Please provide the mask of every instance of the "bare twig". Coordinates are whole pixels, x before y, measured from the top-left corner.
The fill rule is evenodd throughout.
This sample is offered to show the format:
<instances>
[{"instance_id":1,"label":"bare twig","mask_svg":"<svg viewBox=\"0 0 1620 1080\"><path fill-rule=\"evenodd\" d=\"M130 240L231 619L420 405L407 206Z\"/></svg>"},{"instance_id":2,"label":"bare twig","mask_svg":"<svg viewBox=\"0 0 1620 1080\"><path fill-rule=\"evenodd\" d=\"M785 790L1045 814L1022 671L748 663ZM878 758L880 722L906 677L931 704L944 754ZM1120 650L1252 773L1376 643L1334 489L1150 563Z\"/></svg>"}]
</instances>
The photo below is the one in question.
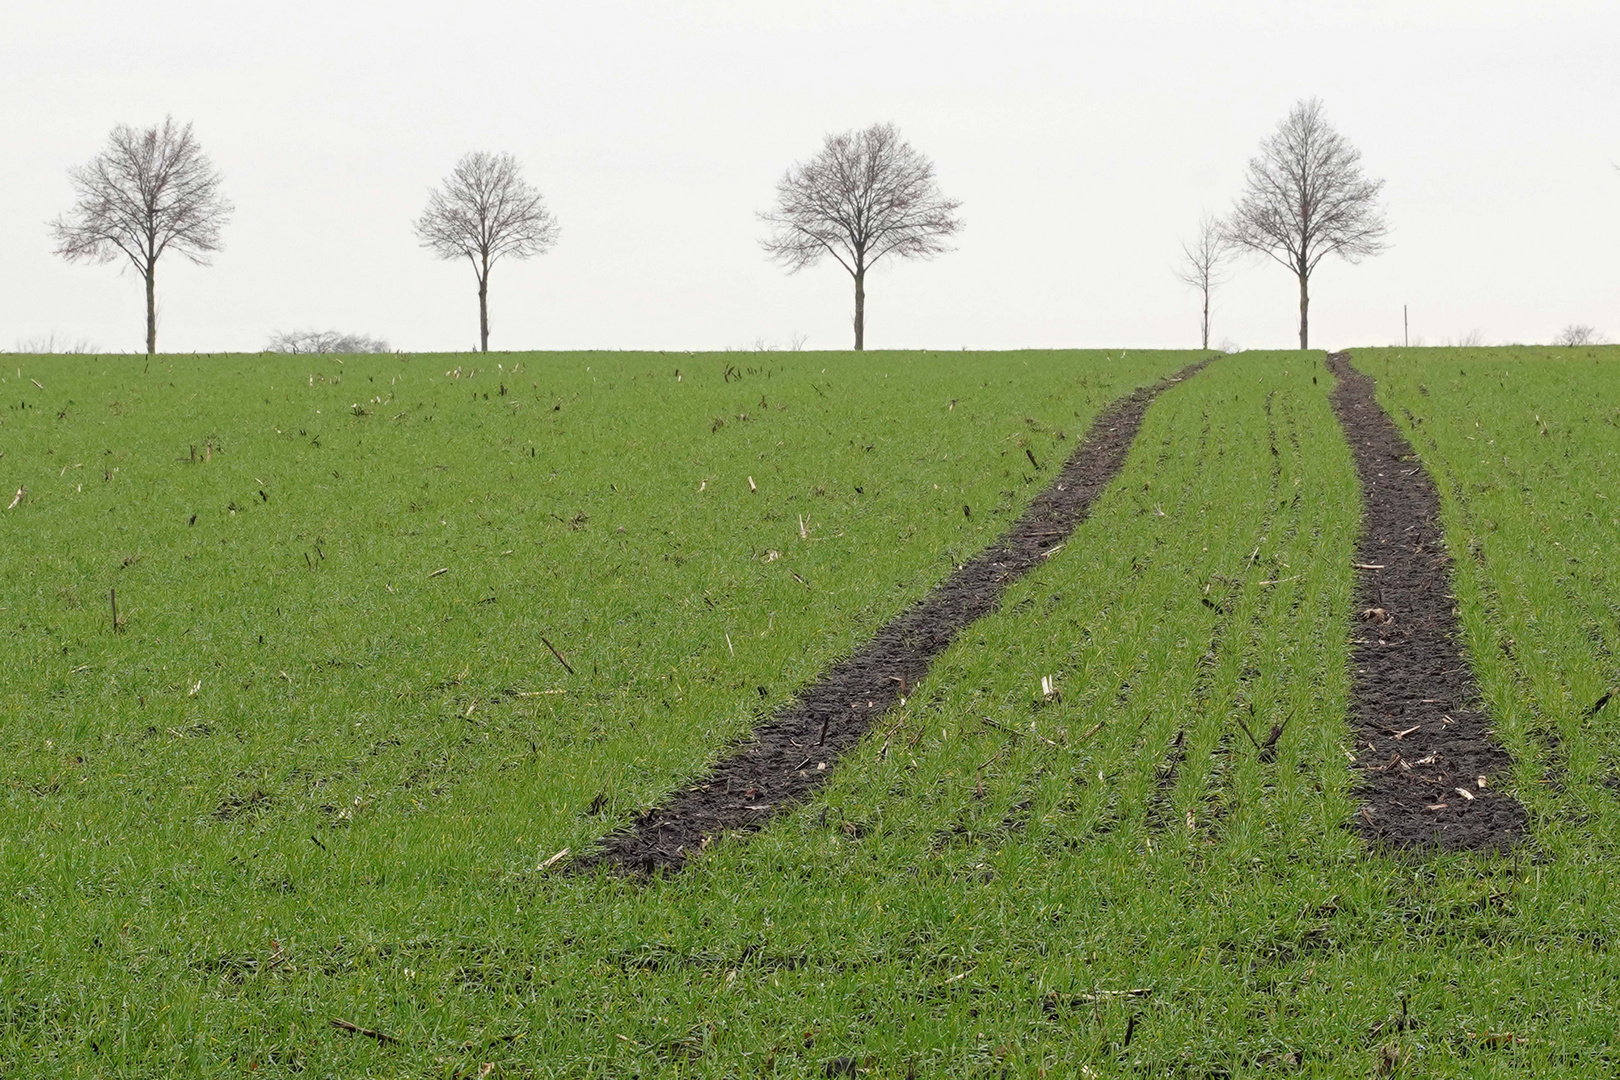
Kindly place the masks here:
<instances>
[{"instance_id":1,"label":"bare twig","mask_svg":"<svg viewBox=\"0 0 1620 1080\"><path fill-rule=\"evenodd\" d=\"M1259 747L1259 759L1263 762L1275 761L1276 755L1276 746L1292 716L1292 713L1280 723L1274 724L1267 737Z\"/></svg>"},{"instance_id":2,"label":"bare twig","mask_svg":"<svg viewBox=\"0 0 1620 1080\"><path fill-rule=\"evenodd\" d=\"M334 1017L330 1019L330 1026L352 1034L362 1035L386 1044L396 1044L401 1040L380 1031L363 1027L346 1020Z\"/></svg>"},{"instance_id":3,"label":"bare twig","mask_svg":"<svg viewBox=\"0 0 1620 1080\"><path fill-rule=\"evenodd\" d=\"M574 670L563 656L549 641L544 635L540 635L540 639L569 674L576 674Z\"/></svg>"},{"instance_id":4,"label":"bare twig","mask_svg":"<svg viewBox=\"0 0 1620 1080\"><path fill-rule=\"evenodd\" d=\"M1141 998L1149 996L1153 993L1153 987L1139 987L1135 988L1114 990L1098 990L1078 995L1076 1000L1088 1004L1098 1003L1106 1000L1124 998Z\"/></svg>"}]
</instances>

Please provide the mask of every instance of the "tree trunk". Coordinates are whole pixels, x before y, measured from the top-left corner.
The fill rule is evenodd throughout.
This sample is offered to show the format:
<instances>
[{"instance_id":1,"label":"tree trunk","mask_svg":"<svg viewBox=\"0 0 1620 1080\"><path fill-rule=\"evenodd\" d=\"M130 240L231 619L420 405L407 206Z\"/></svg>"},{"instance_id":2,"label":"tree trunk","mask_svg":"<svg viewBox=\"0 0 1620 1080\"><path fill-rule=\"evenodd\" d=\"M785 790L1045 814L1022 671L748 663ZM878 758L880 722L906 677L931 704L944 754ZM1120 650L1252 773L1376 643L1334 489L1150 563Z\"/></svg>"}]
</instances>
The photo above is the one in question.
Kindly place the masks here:
<instances>
[{"instance_id":1,"label":"tree trunk","mask_svg":"<svg viewBox=\"0 0 1620 1080\"><path fill-rule=\"evenodd\" d=\"M487 353L488 349L489 329L487 307L487 294L488 272L487 265L484 272L479 278L480 338L480 351Z\"/></svg>"},{"instance_id":2,"label":"tree trunk","mask_svg":"<svg viewBox=\"0 0 1620 1080\"><path fill-rule=\"evenodd\" d=\"M864 280L865 268L861 267L854 273L855 290L854 339L854 350L859 351L864 351L864 315L865 299Z\"/></svg>"},{"instance_id":3,"label":"tree trunk","mask_svg":"<svg viewBox=\"0 0 1620 1080\"><path fill-rule=\"evenodd\" d=\"M150 260L147 265L144 274L146 293L146 351L149 356L155 354L156 332L155 303L155 260Z\"/></svg>"},{"instance_id":4,"label":"tree trunk","mask_svg":"<svg viewBox=\"0 0 1620 1080\"><path fill-rule=\"evenodd\" d=\"M1299 331L1300 350L1308 350L1308 308L1309 304L1308 283L1309 270L1300 269L1298 275L1300 292L1299 303L1299 312L1300 316Z\"/></svg>"},{"instance_id":5,"label":"tree trunk","mask_svg":"<svg viewBox=\"0 0 1620 1080\"><path fill-rule=\"evenodd\" d=\"M1209 330L1210 326L1209 309L1209 298L1210 288L1206 280L1203 291L1202 349L1206 352L1209 348Z\"/></svg>"}]
</instances>

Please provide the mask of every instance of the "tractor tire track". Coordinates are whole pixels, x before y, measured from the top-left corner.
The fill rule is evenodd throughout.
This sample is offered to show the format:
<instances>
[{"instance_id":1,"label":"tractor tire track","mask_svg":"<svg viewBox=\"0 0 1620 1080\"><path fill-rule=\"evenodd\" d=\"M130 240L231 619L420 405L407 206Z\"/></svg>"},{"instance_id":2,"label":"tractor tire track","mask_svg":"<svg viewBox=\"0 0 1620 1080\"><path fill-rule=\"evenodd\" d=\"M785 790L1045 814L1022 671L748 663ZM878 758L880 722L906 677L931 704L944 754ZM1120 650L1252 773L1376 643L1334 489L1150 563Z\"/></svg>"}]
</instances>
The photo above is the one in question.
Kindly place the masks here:
<instances>
[{"instance_id":1,"label":"tractor tire track","mask_svg":"<svg viewBox=\"0 0 1620 1080\"><path fill-rule=\"evenodd\" d=\"M1326 358L1338 384L1329 398L1354 454L1363 494L1363 522L1357 553L1351 705L1357 730L1355 751L1363 806L1356 823L1370 843L1397 848L1506 851L1526 832L1527 815L1521 804L1496 788L1511 770L1511 758L1495 743L1472 672L1462 651L1436 486L1410 445L1376 400L1374 380L1352 368L1348 352Z\"/></svg>"},{"instance_id":2,"label":"tractor tire track","mask_svg":"<svg viewBox=\"0 0 1620 1080\"><path fill-rule=\"evenodd\" d=\"M855 746L878 718L927 674L932 662L962 630L995 609L1005 589L1064 543L1124 464L1148 406L1160 392L1202 370L1208 358L1111 403L1099 415L1054 480L994 544L956 570L932 592L882 627L863 649L836 664L766 722L698 782L634 820L627 828L604 838L600 847L575 862L575 870L601 866L642 874L677 871L713 837L724 831L753 832L806 799L827 778L840 755Z\"/></svg>"}]
</instances>

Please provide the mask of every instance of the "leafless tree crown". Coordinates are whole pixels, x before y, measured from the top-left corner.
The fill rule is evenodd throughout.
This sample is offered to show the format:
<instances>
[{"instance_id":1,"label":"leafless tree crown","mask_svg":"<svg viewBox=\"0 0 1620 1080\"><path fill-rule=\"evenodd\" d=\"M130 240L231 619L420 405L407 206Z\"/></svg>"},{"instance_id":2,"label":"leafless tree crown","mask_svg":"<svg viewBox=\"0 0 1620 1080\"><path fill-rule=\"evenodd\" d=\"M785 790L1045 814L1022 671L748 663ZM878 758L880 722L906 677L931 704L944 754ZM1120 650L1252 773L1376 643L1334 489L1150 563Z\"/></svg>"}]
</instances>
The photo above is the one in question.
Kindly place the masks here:
<instances>
[{"instance_id":1,"label":"leafless tree crown","mask_svg":"<svg viewBox=\"0 0 1620 1080\"><path fill-rule=\"evenodd\" d=\"M1175 272L1179 279L1200 292L1203 303L1202 332L1202 348L1209 349L1210 315L1210 303L1213 290L1227 280L1226 266L1233 252L1233 245L1227 234L1225 224L1207 212L1202 217L1194 236L1182 244L1183 257Z\"/></svg>"},{"instance_id":2,"label":"leafless tree crown","mask_svg":"<svg viewBox=\"0 0 1620 1080\"><path fill-rule=\"evenodd\" d=\"M950 250L947 240L963 227L957 215L961 203L940 193L932 162L909 145L893 124L877 124L863 130L827 135L819 154L790 168L778 182L776 207L759 215L771 232L761 243L768 254L794 273L830 255L856 280L856 349L864 346L864 275L873 264L890 254L906 258L929 258Z\"/></svg>"},{"instance_id":3,"label":"leafless tree crown","mask_svg":"<svg viewBox=\"0 0 1620 1080\"><path fill-rule=\"evenodd\" d=\"M959 201L945 197L938 188L932 162L911 147L892 124L877 124L862 131L828 135L819 154L790 168L777 184L777 206L760 217L774 229L763 243L767 252L793 272L805 268L829 253L852 274L891 253L904 257L930 257L950 250L945 240L960 230Z\"/></svg>"},{"instance_id":4,"label":"leafless tree crown","mask_svg":"<svg viewBox=\"0 0 1620 1080\"><path fill-rule=\"evenodd\" d=\"M511 155L476 152L463 155L441 188L431 191L428 205L414 227L421 243L444 259L469 258L476 267L486 267L503 257L526 258L546 251L556 242L558 226L539 192L523 179L519 164Z\"/></svg>"},{"instance_id":5,"label":"leafless tree crown","mask_svg":"<svg viewBox=\"0 0 1620 1080\"><path fill-rule=\"evenodd\" d=\"M1198 227L1192 238L1182 242L1183 259L1176 269L1177 277L1190 286L1197 288L1210 287L1224 283L1227 279L1225 265L1232 252L1232 246L1227 236L1224 222L1207 212L1201 219Z\"/></svg>"},{"instance_id":6,"label":"leafless tree crown","mask_svg":"<svg viewBox=\"0 0 1620 1080\"><path fill-rule=\"evenodd\" d=\"M367 335L342 333L335 330L317 331L313 329L300 331L274 332L266 345L266 352L294 354L368 354L389 352L390 347L387 341Z\"/></svg>"},{"instance_id":7,"label":"leafless tree crown","mask_svg":"<svg viewBox=\"0 0 1620 1080\"><path fill-rule=\"evenodd\" d=\"M1376 203L1384 181L1367 179L1362 173L1360 152L1329 125L1318 98L1299 102L1248 164L1246 188L1230 219L1228 233L1233 242L1276 259L1293 270L1311 270L1329 253L1352 261L1384 251L1388 227Z\"/></svg>"},{"instance_id":8,"label":"leafless tree crown","mask_svg":"<svg viewBox=\"0 0 1620 1080\"><path fill-rule=\"evenodd\" d=\"M1290 269L1300 281L1300 348L1307 347L1308 279L1321 259L1332 253L1352 262L1384 251L1388 227L1377 202L1384 182L1363 176L1360 152L1329 125L1318 99L1299 101L1248 164L1245 190L1228 220L1227 235L1234 244L1269 256Z\"/></svg>"},{"instance_id":9,"label":"leafless tree crown","mask_svg":"<svg viewBox=\"0 0 1620 1080\"><path fill-rule=\"evenodd\" d=\"M71 169L69 175L77 197L74 209L51 224L58 254L71 261L108 262L123 253L140 270L171 249L202 265L221 247L220 231L234 209L221 193L222 178L199 147L189 123L180 129L169 116L161 125L138 130L122 124L113 128L107 148L85 165Z\"/></svg>"},{"instance_id":10,"label":"leafless tree crown","mask_svg":"<svg viewBox=\"0 0 1620 1080\"><path fill-rule=\"evenodd\" d=\"M155 350L155 267L161 256L172 249L196 264L207 265L210 255L221 248L221 230L234 209L222 194L222 178L198 145L190 124L178 127L170 116L162 124L140 129L118 124L111 133L107 147L89 162L68 172L77 198L73 209L50 224L58 254L70 261L109 262L123 254L146 280L148 304L148 351Z\"/></svg>"}]
</instances>

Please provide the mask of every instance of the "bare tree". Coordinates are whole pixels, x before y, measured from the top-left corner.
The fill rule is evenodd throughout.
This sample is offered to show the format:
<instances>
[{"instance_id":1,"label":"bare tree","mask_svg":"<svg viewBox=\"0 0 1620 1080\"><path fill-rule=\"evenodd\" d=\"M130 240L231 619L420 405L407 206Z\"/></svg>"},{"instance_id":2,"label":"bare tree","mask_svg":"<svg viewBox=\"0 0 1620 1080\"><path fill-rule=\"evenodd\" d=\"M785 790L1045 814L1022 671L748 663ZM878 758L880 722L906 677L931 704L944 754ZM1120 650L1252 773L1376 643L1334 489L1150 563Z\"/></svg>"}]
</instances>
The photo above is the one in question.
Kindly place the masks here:
<instances>
[{"instance_id":1,"label":"bare tree","mask_svg":"<svg viewBox=\"0 0 1620 1080\"><path fill-rule=\"evenodd\" d=\"M1183 258L1176 270L1177 278L1200 291L1203 303L1201 348L1209 350L1210 330L1210 303L1213 290L1226 280L1225 266L1234 250L1223 223L1212 215L1205 213L1201 219L1198 228L1192 239L1182 243Z\"/></svg>"},{"instance_id":2,"label":"bare tree","mask_svg":"<svg viewBox=\"0 0 1620 1080\"><path fill-rule=\"evenodd\" d=\"M1299 348L1308 348L1309 277L1321 259L1333 253L1351 262L1383 252L1388 228L1377 202L1384 181L1366 179L1361 170L1360 153L1328 124L1319 99L1299 101L1248 165L1246 187L1227 224L1231 242L1274 259L1294 272L1299 284Z\"/></svg>"},{"instance_id":3,"label":"bare tree","mask_svg":"<svg viewBox=\"0 0 1620 1080\"><path fill-rule=\"evenodd\" d=\"M1563 328L1554 338L1553 345L1561 347L1578 347L1604 344L1603 334L1591 325L1572 323Z\"/></svg>"},{"instance_id":4,"label":"bare tree","mask_svg":"<svg viewBox=\"0 0 1620 1080\"><path fill-rule=\"evenodd\" d=\"M388 352L390 347L387 341L367 335L342 333L335 330L320 331L312 330L286 332L278 331L273 333L265 348L265 352L293 354L371 354Z\"/></svg>"},{"instance_id":5,"label":"bare tree","mask_svg":"<svg viewBox=\"0 0 1620 1080\"><path fill-rule=\"evenodd\" d=\"M828 253L854 278L854 349L865 349L865 276L870 267L889 253L903 258L929 258L950 250L945 240L963 227L956 215L961 203L939 192L932 162L912 148L892 124L876 124L862 131L828 135L817 156L790 167L777 184L777 207L758 216L773 229L762 243L768 254L794 272L812 265Z\"/></svg>"},{"instance_id":6,"label":"bare tree","mask_svg":"<svg viewBox=\"0 0 1620 1080\"><path fill-rule=\"evenodd\" d=\"M121 124L112 130L107 147L87 164L70 170L69 175L78 200L71 211L51 223L57 253L69 261L110 262L123 254L143 277L146 291L147 354L155 353L156 337L155 271L160 257L171 249L199 265L208 265L210 254L221 249L220 231L234 209L221 193L222 178L198 145L188 122L182 129L168 116L162 124L138 130Z\"/></svg>"},{"instance_id":7,"label":"bare tree","mask_svg":"<svg viewBox=\"0 0 1620 1080\"><path fill-rule=\"evenodd\" d=\"M463 155L441 189L431 190L427 207L414 227L420 243L444 259L467 258L473 266L478 284L481 351L488 352L489 328L487 294L491 267L504 256L523 260L552 248L560 230L538 191L523 179L517 161L509 154L474 152Z\"/></svg>"}]
</instances>

